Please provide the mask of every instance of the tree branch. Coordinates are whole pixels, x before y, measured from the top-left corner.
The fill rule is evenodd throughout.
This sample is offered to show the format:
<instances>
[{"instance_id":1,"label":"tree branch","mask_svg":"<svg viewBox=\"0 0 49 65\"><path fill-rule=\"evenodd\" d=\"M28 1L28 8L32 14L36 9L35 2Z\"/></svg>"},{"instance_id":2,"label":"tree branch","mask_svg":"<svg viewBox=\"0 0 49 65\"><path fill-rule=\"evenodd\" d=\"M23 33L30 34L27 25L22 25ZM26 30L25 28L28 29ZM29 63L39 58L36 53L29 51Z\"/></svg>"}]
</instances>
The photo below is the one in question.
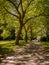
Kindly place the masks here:
<instances>
[{"instance_id":1,"label":"tree branch","mask_svg":"<svg viewBox=\"0 0 49 65\"><path fill-rule=\"evenodd\" d=\"M33 0L31 0L27 5L26 9L25 10L24 12L25 14L30 5Z\"/></svg>"},{"instance_id":2,"label":"tree branch","mask_svg":"<svg viewBox=\"0 0 49 65\"><path fill-rule=\"evenodd\" d=\"M36 15L33 17L28 18L23 25L25 25L28 21L32 19L40 16L44 16L43 13L38 14L40 15Z\"/></svg>"},{"instance_id":3,"label":"tree branch","mask_svg":"<svg viewBox=\"0 0 49 65\"><path fill-rule=\"evenodd\" d=\"M25 25L29 20L33 19L33 17L31 17L27 19L23 25Z\"/></svg>"},{"instance_id":4,"label":"tree branch","mask_svg":"<svg viewBox=\"0 0 49 65\"><path fill-rule=\"evenodd\" d=\"M33 0L31 0L27 5L26 9L23 11L23 19L25 16L26 12Z\"/></svg>"},{"instance_id":5,"label":"tree branch","mask_svg":"<svg viewBox=\"0 0 49 65\"><path fill-rule=\"evenodd\" d=\"M4 7L5 10L10 14L18 18L19 18L19 16L14 14L9 11Z\"/></svg>"},{"instance_id":6,"label":"tree branch","mask_svg":"<svg viewBox=\"0 0 49 65\"><path fill-rule=\"evenodd\" d=\"M23 9L22 0L20 0L22 12L23 14Z\"/></svg>"},{"instance_id":7,"label":"tree branch","mask_svg":"<svg viewBox=\"0 0 49 65\"><path fill-rule=\"evenodd\" d=\"M10 0L6 0L9 1L12 5L13 3L13 5L16 9L19 15L21 15L20 11L17 9L20 8L16 6L15 3ZM19 5L20 5L20 4L19 3Z\"/></svg>"}]
</instances>

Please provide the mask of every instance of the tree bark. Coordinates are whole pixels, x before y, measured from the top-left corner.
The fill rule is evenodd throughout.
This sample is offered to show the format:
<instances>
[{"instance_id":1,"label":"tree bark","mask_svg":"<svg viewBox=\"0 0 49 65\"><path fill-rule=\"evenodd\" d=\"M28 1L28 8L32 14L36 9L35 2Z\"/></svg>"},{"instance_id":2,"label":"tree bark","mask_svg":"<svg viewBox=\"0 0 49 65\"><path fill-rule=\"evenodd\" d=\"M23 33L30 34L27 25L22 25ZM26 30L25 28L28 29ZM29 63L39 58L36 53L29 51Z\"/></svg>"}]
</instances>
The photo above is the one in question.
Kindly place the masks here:
<instances>
[{"instance_id":1,"label":"tree bark","mask_svg":"<svg viewBox=\"0 0 49 65\"><path fill-rule=\"evenodd\" d=\"M20 26L20 27L17 34L15 44L18 45L19 45L19 40L22 29L22 26Z\"/></svg>"}]
</instances>

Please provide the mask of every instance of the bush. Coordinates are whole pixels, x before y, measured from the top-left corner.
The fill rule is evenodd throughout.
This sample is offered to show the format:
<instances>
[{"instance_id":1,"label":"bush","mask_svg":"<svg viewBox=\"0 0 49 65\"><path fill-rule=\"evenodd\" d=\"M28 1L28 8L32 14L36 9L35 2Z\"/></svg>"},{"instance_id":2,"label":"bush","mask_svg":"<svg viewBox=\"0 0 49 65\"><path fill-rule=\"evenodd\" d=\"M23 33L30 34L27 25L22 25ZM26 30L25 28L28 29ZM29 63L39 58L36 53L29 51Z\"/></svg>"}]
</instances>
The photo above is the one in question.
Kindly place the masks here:
<instances>
[{"instance_id":1,"label":"bush","mask_svg":"<svg viewBox=\"0 0 49 65\"><path fill-rule=\"evenodd\" d=\"M49 35L47 35L46 38L47 41L49 41Z\"/></svg>"},{"instance_id":2,"label":"bush","mask_svg":"<svg viewBox=\"0 0 49 65\"><path fill-rule=\"evenodd\" d=\"M46 36L42 37L41 37L40 41L45 41L46 43Z\"/></svg>"},{"instance_id":3,"label":"bush","mask_svg":"<svg viewBox=\"0 0 49 65\"><path fill-rule=\"evenodd\" d=\"M49 41L49 35L41 37L41 39L39 40L44 41Z\"/></svg>"},{"instance_id":4,"label":"bush","mask_svg":"<svg viewBox=\"0 0 49 65\"><path fill-rule=\"evenodd\" d=\"M0 36L0 40L3 40L3 38L4 37Z\"/></svg>"}]
</instances>

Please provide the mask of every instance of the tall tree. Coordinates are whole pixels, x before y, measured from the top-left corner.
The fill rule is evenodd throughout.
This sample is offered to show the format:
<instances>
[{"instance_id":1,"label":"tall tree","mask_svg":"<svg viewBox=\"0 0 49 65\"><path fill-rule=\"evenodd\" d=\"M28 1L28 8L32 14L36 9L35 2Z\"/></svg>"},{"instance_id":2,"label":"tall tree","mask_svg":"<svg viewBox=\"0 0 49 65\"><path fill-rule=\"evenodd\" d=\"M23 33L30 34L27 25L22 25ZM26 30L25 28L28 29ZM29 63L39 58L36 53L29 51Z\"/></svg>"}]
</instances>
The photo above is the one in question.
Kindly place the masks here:
<instances>
[{"instance_id":1,"label":"tall tree","mask_svg":"<svg viewBox=\"0 0 49 65\"><path fill-rule=\"evenodd\" d=\"M34 12L36 10L36 7L35 7L35 10L34 10L34 0L6 0L4 1L5 2L7 3L8 2L8 3L11 3L9 4L10 5L10 9L9 8L7 8L8 7L7 4L5 4L6 6L4 6L4 9L10 14L16 17L17 20L17 19L20 25L19 30L18 30L17 36L16 36L16 44L18 44L19 43L19 39L23 27L29 20L33 19L34 17L38 17L39 15L41 15L42 12L43 12L41 8L41 11L39 10L41 13L39 14L39 11L37 15L37 11L36 14L34 14L35 12ZM6 6L7 6L7 7ZM33 10L34 10L34 11Z\"/></svg>"},{"instance_id":2,"label":"tall tree","mask_svg":"<svg viewBox=\"0 0 49 65\"><path fill-rule=\"evenodd\" d=\"M33 2L33 0L29 0L31 1L27 0L23 1L25 0L18 0L20 1L15 0L11 1L13 0L5 0L11 3L12 5L11 6L15 7L17 13L15 14L13 14L10 10L9 12L5 6L4 9L10 14L16 17L17 17L18 21L19 19L20 27L18 33L16 37L16 44L18 44L20 35L22 30L22 28L26 23L27 22L31 19L32 19L31 15L29 18L28 16L25 22L24 19L27 13L27 10L29 13L28 9L29 11L28 7L29 8ZM25 9L23 8L26 7ZM26 5L26 6L25 7L25 5Z\"/></svg>"}]
</instances>

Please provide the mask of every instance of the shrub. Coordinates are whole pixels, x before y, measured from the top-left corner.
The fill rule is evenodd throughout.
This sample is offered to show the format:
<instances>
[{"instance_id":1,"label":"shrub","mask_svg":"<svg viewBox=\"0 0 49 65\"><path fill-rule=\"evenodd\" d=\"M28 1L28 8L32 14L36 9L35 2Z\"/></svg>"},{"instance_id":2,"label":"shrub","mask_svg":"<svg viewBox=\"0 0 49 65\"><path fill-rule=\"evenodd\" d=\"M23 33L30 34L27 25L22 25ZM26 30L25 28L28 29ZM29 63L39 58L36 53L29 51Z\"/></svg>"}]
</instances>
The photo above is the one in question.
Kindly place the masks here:
<instances>
[{"instance_id":1,"label":"shrub","mask_svg":"<svg viewBox=\"0 0 49 65\"><path fill-rule=\"evenodd\" d=\"M40 38L40 41L46 41L46 36L44 36Z\"/></svg>"}]
</instances>

